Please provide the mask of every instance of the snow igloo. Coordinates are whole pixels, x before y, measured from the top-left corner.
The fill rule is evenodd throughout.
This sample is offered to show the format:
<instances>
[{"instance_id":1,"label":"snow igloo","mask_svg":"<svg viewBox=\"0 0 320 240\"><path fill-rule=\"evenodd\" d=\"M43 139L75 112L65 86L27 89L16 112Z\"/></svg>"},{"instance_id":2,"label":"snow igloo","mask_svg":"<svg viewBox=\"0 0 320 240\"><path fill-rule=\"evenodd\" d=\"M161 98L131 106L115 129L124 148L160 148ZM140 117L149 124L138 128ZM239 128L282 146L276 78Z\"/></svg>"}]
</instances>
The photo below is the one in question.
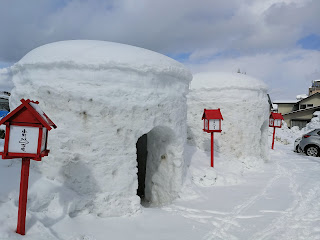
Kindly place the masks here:
<instances>
[{"instance_id":1,"label":"snow igloo","mask_svg":"<svg viewBox=\"0 0 320 240\"><path fill-rule=\"evenodd\" d=\"M210 135L203 131L203 120L201 120L204 109L215 109L220 108L223 116L222 127L222 132L215 135L214 147L216 152L221 154L228 160L235 160L243 162L245 166L249 168L268 160L268 144L267 140L268 134L268 128L269 106L267 98L267 86L261 81L247 75L236 73L214 72L201 72L193 75L193 78L188 96L188 144L195 146L205 151L211 151L210 140Z\"/></svg>"},{"instance_id":2,"label":"snow igloo","mask_svg":"<svg viewBox=\"0 0 320 240\"><path fill-rule=\"evenodd\" d=\"M11 110L17 107L21 98L37 100L44 111L48 113L58 128L49 135L48 148L52 151L42 162L34 167L47 177L59 181L76 192L78 196L72 200L72 205L68 209L70 216L74 216L80 213L92 213L101 216L120 216L133 214L141 209L141 200L150 205L160 205L168 203L178 196L185 170L183 155L187 131L186 121L187 115L187 101L186 96L192 75L183 65L161 54L140 48L116 43L100 41L75 40L51 43L32 50L10 69L14 86L10 101Z\"/></svg>"}]
</instances>

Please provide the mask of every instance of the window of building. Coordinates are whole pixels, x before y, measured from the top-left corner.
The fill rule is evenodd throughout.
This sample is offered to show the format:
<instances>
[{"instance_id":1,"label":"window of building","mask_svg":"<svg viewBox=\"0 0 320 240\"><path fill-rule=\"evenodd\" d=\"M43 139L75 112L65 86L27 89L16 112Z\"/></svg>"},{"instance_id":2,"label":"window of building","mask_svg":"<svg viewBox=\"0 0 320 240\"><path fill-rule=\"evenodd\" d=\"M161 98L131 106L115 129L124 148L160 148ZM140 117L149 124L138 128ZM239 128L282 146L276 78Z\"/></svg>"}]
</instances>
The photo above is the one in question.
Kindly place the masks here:
<instances>
[{"instance_id":1,"label":"window of building","mask_svg":"<svg viewBox=\"0 0 320 240\"><path fill-rule=\"evenodd\" d=\"M306 109L306 104L301 104L300 107L300 109Z\"/></svg>"},{"instance_id":2,"label":"window of building","mask_svg":"<svg viewBox=\"0 0 320 240\"><path fill-rule=\"evenodd\" d=\"M313 107L313 104L307 104L307 108L312 107Z\"/></svg>"}]
</instances>

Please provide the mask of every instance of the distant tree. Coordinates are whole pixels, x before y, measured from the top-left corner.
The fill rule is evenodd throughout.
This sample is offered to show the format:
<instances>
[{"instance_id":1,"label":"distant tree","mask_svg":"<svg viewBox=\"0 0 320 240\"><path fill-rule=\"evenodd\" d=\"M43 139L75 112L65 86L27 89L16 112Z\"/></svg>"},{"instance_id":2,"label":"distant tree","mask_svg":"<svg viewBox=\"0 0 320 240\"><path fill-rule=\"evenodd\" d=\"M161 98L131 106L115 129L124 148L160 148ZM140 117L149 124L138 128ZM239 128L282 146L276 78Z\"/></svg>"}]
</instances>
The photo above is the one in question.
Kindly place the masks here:
<instances>
[{"instance_id":1,"label":"distant tree","mask_svg":"<svg viewBox=\"0 0 320 240\"><path fill-rule=\"evenodd\" d=\"M237 73L241 73L240 68L239 68L237 72Z\"/></svg>"}]
</instances>

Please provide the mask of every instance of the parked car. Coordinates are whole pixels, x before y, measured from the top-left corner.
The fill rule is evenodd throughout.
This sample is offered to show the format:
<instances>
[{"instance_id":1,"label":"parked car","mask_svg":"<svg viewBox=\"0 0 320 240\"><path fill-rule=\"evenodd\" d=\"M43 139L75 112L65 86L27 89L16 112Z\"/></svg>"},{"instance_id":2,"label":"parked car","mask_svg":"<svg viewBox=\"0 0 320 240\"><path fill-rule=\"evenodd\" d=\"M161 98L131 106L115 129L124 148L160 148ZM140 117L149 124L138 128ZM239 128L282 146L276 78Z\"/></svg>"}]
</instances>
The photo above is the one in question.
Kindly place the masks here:
<instances>
[{"instance_id":1,"label":"parked car","mask_svg":"<svg viewBox=\"0 0 320 240\"><path fill-rule=\"evenodd\" d=\"M301 140L299 143L299 148L301 148L303 152L304 152L309 156L319 156L320 152L320 129L316 129L304 135L303 135Z\"/></svg>"},{"instance_id":2,"label":"parked car","mask_svg":"<svg viewBox=\"0 0 320 240\"><path fill-rule=\"evenodd\" d=\"M302 149L300 147L300 142L302 139L302 137L300 137L296 139L294 143L294 151L300 153L302 152Z\"/></svg>"}]
</instances>

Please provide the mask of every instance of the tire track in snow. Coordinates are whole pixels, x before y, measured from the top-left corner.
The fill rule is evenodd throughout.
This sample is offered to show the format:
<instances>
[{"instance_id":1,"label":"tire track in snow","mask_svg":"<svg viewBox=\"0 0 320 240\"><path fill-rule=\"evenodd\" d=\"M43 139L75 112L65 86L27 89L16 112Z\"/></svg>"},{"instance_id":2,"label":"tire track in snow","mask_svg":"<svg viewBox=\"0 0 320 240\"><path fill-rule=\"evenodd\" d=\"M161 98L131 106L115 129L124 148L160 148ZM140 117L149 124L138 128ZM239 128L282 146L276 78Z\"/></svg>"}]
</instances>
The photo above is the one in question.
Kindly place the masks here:
<instances>
[{"instance_id":1,"label":"tire track in snow","mask_svg":"<svg viewBox=\"0 0 320 240\"><path fill-rule=\"evenodd\" d=\"M283 177L282 174L283 172L279 164L277 164L277 168L275 176L269 180L266 186L257 194L253 196L243 203L235 207L231 213L227 216L223 218L216 218L217 221L212 223L215 227L215 229L207 234L202 240L214 240L221 239L225 240L226 239L235 240L239 239L237 237L228 232L231 227L236 227L240 228L241 226L236 219L240 219L244 217L240 215L247 210L261 198L266 195L267 191L276 183L279 178ZM251 217L256 217L255 215Z\"/></svg>"},{"instance_id":2,"label":"tire track in snow","mask_svg":"<svg viewBox=\"0 0 320 240\"><path fill-rule=\"evenodd\" d=\"M210 223L212 218L214 218L216 214L217 215L226 215L229 213L216 211L206 210L201 210L190 208L174 205L169 206L171 207L163 207L162 209L166 211L171 212L184 217L191 220L202 223Z\"/></svg>"},{"instance_id":3,"label":"tire track in snow","mask_svg":"<svg viewBox=\"0 0 320 240\"><path fill-rule=\"evenodd\" d=\"M311 225L320 226L320 218L319 214L320 210L320 204L319 200L320 196L320 187L316 187L309 190L305 197L296 203L295 206L291 208L276 219L264 230L254 235L251 239L259 240L270 239L296 239L320 240L320 227L313 227Z\"/></svg>"},{"instance_id":4,"label":"tire track in snow","mask_svg":"<svg viewBox=\"0 0 320 240\"><path fill-rule=\"evenodd\" d=\"M264 230L257 233L250 239L254 240L275 239L297 239L320 240L320 227L312 227L315 226L320 226L320 189L319 182L314 183L315 186L308 190L306 194L303 194L299 188L300 184L297 183L295 177L298 173L302 174L304 173L300 166L291 159L288 161L284 161L283 164L287 167L279 166L284 176L288 178L290 182L289 186L295 198L290 208L285 211L277 218L270 223ZM314 170L319 172L320 168L318 165ZM300 158L293 156L293 160L297 160ZM286 165L293 166L293 168Z\"/></svg>"}]
</instances>

